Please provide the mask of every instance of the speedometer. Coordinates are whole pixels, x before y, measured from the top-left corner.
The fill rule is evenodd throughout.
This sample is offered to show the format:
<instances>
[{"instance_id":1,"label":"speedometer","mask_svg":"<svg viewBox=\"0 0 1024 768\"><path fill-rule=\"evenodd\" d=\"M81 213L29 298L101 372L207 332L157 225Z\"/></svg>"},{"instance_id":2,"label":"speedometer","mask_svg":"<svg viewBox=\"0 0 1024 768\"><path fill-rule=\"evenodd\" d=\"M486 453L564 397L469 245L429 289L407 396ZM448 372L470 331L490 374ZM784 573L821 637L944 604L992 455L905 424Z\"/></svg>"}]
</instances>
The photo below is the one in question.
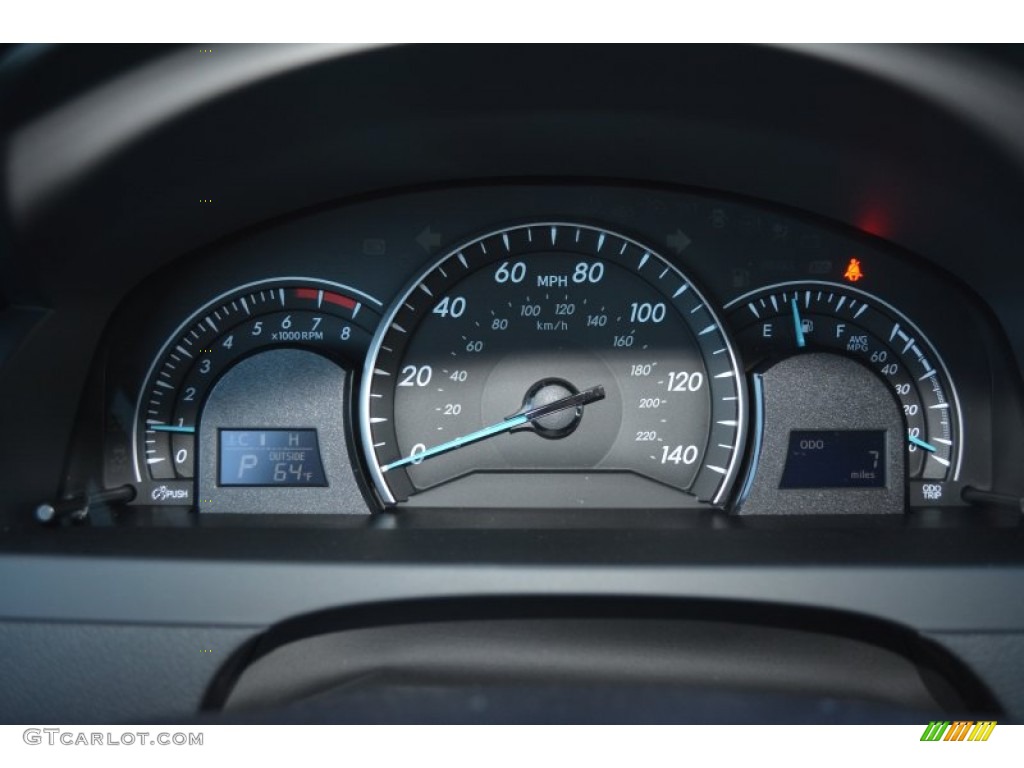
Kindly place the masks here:
<instances>
[{"instance_id":1,"label":"speedometer","mask_svg":"<svg viewBox=\"0 0 1024 768\"><path fill-rule=\"evenodd\" d=\"M610 231L576 223L534 223L501 230L467 243L425 268L392 304L371 344L362 383L360 420L365 454L379 496L385 504L454 505L458 499L482 507L511 507L569 503L580 506L691 506L722 503L732 486L745 433L744 385L734 351L714 310L696 287L672 263L640 243Z\"/></svg>"}]
</instances>

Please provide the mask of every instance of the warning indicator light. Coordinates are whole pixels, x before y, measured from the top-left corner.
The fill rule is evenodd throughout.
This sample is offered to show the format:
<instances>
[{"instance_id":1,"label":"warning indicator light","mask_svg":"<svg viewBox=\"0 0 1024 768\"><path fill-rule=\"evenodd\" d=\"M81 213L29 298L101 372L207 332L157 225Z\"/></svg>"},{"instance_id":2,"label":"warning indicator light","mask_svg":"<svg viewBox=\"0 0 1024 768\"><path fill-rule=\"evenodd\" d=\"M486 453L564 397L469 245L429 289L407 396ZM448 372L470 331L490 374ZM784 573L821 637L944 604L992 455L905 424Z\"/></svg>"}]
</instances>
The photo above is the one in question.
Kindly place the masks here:
<instances>
[{"instance_id":1,"label":"warning indicator light","mask_svg":"<svg viewBox=\"0 0 1024 768\"><path fill-rule=\"evenodd\" d=\"M863 278L864 274L862 270L860 260L856 258L851 258L844 273L843 277L850 282L856 282Z\"/></svg>"}]
</instances>

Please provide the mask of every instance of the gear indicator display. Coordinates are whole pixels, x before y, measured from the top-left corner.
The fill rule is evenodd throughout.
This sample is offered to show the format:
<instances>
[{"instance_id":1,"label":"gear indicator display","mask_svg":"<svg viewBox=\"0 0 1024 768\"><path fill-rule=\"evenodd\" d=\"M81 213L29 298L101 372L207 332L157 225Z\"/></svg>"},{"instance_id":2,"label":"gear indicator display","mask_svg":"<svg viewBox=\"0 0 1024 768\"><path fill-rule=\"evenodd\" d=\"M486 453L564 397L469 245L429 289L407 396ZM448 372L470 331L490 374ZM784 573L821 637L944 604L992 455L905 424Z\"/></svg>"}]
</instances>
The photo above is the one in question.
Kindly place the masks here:
<instances>
[{"instance_id":1,"label":"gear indicator display","mask_svg":"<svg viewBox=\"0 0 1024 768\"><path fill-rule=\"evenodd\" d=\"M219 486L274 487L322 487L327 485L319 448L316 429L221 429L219 433Z\"/></svg>"}]
</instances>

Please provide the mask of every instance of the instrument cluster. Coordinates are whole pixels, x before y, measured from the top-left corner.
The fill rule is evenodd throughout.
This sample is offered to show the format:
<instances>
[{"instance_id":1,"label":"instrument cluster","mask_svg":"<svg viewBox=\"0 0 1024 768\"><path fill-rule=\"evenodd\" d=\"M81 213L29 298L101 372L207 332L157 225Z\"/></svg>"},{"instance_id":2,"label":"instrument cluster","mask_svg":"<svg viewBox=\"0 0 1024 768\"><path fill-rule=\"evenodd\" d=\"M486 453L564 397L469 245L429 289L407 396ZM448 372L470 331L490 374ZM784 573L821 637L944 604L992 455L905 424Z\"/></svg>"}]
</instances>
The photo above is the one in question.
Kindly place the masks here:
<instances>
[{"instance_id":1,"label":"instrument cluster","mask_svg":"<svg viewBox=\"0 0 1024 768\"><path fill-rule=\"evenodd\" d=\"M908 510L964 506L963 489L991 484L991 355L998 335L971 292L918 256L899 251L875 235L760 203L665 187L522 184L448 188L381 196L274 222L183 258L155 274L123 303L107 332L103 370L103 485L133 487L132 506L164 508L171 514L369 514L406 509L614 509L720 510L735 515L902 514Z\"/></svg>"}]
</instances>

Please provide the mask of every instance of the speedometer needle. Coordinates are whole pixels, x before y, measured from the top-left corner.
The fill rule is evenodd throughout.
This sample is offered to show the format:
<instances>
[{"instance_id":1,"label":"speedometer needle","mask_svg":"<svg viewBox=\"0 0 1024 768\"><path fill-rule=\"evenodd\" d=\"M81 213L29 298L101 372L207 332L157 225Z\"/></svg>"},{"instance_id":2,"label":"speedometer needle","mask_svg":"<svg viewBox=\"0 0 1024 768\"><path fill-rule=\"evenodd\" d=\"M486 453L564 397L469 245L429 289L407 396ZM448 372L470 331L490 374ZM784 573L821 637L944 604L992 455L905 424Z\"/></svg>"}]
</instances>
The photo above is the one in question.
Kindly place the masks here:
<instances>
[{"instance_id":1,"label":"speedometer needle","mask_svg":"<svg viewBox=\"0 0 1024 768\"><path fill-rule=\"evenodd\" d=\"M429 457L444 453L507 431L549 415L568 409L585 405L603 399L605 395L604 387L599 385L539 406L532 407L528 404L514 414L497 423L395 461L382 467L382 473L412 463L417 463Z\"/></svg>"}]
</instances>

